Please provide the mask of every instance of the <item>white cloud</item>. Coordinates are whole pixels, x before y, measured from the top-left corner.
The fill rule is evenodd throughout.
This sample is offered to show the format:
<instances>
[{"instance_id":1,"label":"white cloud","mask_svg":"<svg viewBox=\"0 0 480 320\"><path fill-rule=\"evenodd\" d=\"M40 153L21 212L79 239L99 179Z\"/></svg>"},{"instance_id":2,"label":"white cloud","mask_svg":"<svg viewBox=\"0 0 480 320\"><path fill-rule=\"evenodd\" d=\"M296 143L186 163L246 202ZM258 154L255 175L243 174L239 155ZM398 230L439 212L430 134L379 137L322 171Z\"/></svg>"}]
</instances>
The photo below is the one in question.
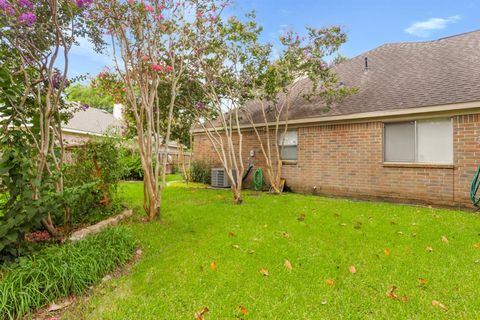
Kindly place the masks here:
<instances>
[{"instance_id":1,"label":"white cloud","mask_svg":"<svg viewBox=\"0 0 480 320\"><path fill-rule=\"evenodd\" d=\"M439 30L445 29L448 25L457 22L462 18L458 15L454 15L456 16L452 16L445 18L431 18L425 21L415 22L404 30L408 33L420 37L427 37L431 35L434 31Z\"/></svg>"}]
</instances>

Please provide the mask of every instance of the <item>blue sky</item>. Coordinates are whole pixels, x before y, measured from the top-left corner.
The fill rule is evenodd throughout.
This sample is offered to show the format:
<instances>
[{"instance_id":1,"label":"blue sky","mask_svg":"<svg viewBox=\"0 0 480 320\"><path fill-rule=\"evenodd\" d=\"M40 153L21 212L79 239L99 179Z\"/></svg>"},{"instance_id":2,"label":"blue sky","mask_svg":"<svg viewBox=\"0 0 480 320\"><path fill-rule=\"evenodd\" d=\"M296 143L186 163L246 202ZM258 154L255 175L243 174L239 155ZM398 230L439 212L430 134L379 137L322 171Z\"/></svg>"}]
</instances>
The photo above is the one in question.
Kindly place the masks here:
<instances>
[{"instance_id":1,"label":"blue sky","mask_svg":"<svg viewBox=\"0 0 480 320\"><path fill-rule=\"evenodd\" d=\"M275 42L279 35L287 28L301 32L307 26L318 27L332 25L341 25L347 32L349 41L341 48L341 53L348 57L352 57L385 43L394 42L426 41L473 30L480 29L480 0L303 0L237 0L229 10L230 14L240 15L253 9L257 12L258 21L264 27L263 42ZM104 66L110 63L109 58L99 56L93 52L87 41L81 41L81 46L74 48L71 55L70 76L75 76L86 73L94 75L101 71Z\"/></svg>"}]
</instances>

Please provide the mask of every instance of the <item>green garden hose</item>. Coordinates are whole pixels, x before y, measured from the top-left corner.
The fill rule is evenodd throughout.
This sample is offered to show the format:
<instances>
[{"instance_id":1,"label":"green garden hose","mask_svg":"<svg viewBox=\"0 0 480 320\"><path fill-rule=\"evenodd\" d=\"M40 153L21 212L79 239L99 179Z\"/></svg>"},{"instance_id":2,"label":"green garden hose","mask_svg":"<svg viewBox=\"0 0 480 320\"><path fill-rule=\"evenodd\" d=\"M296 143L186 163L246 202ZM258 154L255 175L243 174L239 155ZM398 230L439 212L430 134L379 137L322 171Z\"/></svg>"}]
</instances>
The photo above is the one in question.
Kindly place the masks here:
<instances>
[{"instance_id":1,"label":"green garden hose","mask_svg":"<svg viewBox=\"0 0 480 320\"><path fill-rule=\"evenodd\" d=\"M470 198L471 200L473 205L478 208L479 206L480 208L480 198L477 198L477 192L480 186L480 166L479 166L474 176L470 189Z\"/></svg>"},{"instance_id":2,"label":"green garden hose","mask_svg":"<svg viewBox=\"0 0 480 320\"><path fill-rule=\"evenodd\" d=\"M257 191L262 191L263 185L263 172L261 168L260 168L256 170L253 176L254 190Z\"/></svg>"}]
</instances>

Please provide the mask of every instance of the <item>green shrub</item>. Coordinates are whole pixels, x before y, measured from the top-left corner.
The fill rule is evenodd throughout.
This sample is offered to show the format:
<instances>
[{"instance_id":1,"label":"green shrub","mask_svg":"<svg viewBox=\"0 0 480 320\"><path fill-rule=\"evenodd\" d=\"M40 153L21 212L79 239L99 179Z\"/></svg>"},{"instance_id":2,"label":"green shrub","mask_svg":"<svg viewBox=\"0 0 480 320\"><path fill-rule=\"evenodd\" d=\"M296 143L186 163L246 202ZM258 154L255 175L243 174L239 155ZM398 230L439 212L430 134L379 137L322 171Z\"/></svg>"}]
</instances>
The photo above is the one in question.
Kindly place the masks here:
<instances>
[{"instance_id":1,"label":"green shrub","mask_svg":"<svg viewBox=\"0 0 480 320\"><path fill-rule=\"evenodd\" d=\"M141 160L139 153L129 149L125 148L121 151L120 166L122 168L122 172L121 179L124 180L143 180L143 170Z\"/></svg>"},{"instance_id":2,"label":"green shrub","mask_svg":"<svg viewBox=\"0 0 480 320\"><path fill-rule=\"evenodd\" d=\"M114 137L104 137L90 140L83 146L77 149L73 154L73 161L67 167L65 171L65 184L66 188L75 188L75 195L68 205L72 211L72 217L73 223L94 223L119 211L121 206L117 197L117 187L123 173L121 161L121 150L118 139Z\"/></svg>"},{"instance_id":3,"label":"green shrub","mask_svg":"<svg viewBox=\"0 0 480 320\"><path fill-rule=\"evenodd\" d=\"M107 274L115 270L117 266L124 264L131 258L135 249L136 243L130 232L124 228L118 227L108 229L98 234L90 236L83 240L58 246L51 246L29 257L22 258L18 263L5 269L3 273L4 275L0 280L0 318L19 319L24 315L57 299L67 297L71 294L81 294L91 285L98 282Z\"/></svg>"},{"instance_id":4,"label":"green shrub","mask_svg":"<svg viewBox=\"0 0 480 320\"><path fill-rule=\"evenodd\" d=\"M5 205L8 199L8 197L7 193L4 193L0 192L0 217L3 216L3 212L2 209Z\"/></svg>"},{"instance_id":5,"label":"green shrub","mask_svg":"<svg viewBox=\"0 0 480 320\"><path fill-rule=\"evenodd\" d=\"M197 160L199 161L193 161L190 168L190 180L193 182L203 183L206 184L210 184L211 180L211 164L204 161L203 161Z\"/></svg>"}]
</instances>

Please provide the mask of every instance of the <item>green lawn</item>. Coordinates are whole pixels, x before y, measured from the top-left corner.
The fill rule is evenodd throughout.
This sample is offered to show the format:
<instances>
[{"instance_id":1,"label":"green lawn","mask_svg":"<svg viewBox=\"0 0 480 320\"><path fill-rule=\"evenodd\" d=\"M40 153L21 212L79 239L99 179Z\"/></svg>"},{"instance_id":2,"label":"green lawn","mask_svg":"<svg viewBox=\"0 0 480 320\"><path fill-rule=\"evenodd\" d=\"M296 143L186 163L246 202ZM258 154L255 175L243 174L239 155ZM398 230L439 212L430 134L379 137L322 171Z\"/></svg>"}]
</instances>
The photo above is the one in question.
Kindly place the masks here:
<instances>
[{"instance_id":1,"label":"green lawn","mask_svg":"<svg viewBox=\"0 0 480 320\"><path fill-rule=\"evenodd\" d=\"M143 247L144 255L128 274L98 287L89 298L75 306L65 317L92 319L194 319L194 313L208 307L207 319L480 319L480 249L474 246L480 242L480 217L472 213L369 202L360 202L290 194L280 196L246 193L244 205L233 205L229 191L208 190L194 185L175 184L165 190L162 222L134 223L130 225ZM122 192L132 205L141 206L141 184L122 184ZM394 285L398 299L387 298L387 291ZM448 311L431 304L434 299L445 305ZM285 260L291 261L291 272L284 266ZM268 277L260 273L261 268L268 269ZM248 314L242 315L238 306L245 308ZM217 264L216 271L209 267L213 261ZM349 272L349 266L355 266L356 273ZM385 254L386 247L391 251L390 257ZM423 285L418 278L427 280Z\"/></svg>"},{"instance_id":2,"label":"green lawn","mask_svg":"<svg viewBox=\"0 0 480 320\"><path fill-rule=\"evenodd\" d=\"M175 181L179 181L183 180L183 179L182 175L178 173L179 174L170 174L166 175L166 181L168 182Z\"/></svg>"}]
</instances>

